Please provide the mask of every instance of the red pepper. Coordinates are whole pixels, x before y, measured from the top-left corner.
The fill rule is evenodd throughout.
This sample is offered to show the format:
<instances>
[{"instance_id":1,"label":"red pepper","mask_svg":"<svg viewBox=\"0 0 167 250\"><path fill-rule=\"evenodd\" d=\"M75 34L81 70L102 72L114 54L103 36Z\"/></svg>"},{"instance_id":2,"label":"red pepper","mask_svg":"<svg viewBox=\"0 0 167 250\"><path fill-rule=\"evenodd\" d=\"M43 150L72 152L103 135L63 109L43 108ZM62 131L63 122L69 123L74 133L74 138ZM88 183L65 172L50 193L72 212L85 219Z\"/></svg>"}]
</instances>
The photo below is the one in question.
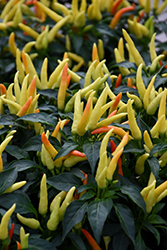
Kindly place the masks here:
<instances>
[{"instance_id":1,"label":"red pepper","mask_svg":"<svg viewBox=\"0 0 167 250\"><path fill-rule=\"evenodd\" d=\"M102 250L94 239L87 230L83 229L81 229L82 232L85 236L93 250Z\"/></svg>"},{"instance_id":2,"label":"red pepper","mask_svg":"<svg viewBox=\"0 0 167 250\"><path fill-rule=\"evenodd\" d=\"M18 241L17 244L17 250L22 249L21 245Z\"/></svg>"},{"instance_id":3,"label":"red pepper","mask_svg":"<svg viewBox=\"0 0 167 250\"><path fill-rule=\"evenodd\" d=\"M77 150L74 150L70 151L69 155L77 156L81 157L85 157L85 154Z\"/></svg>"},{"instance_id":4,"label":"red pepper","mask_svg":"<svg viewBox=\"0 0 167 250\"><path fill-rule=\"evenodd\" d=\"M122 77L121 74L119 74L116 81L114 89L115 88L116 88L120 86L121 84Z\"/></svg>"},{"instance_id":5,"label":"red pepper","mask_svg":"<svg viewBox=\"0 0 167 250\"><path fill-rule=\"evenodd\" d=\"M136 87L132 85L132 81L130 77L129 79L128 77L127 84L128 87L136 89Z\"/></svg>"},{"instance_id":6,"label":"red pepper","mask_svg":"<svg viewBox=\"0 0 167 250\"><path fill-rule=\"evenodd\" d=\"M115 14L116 11L118 7L123 0L116 0L116 3L115 1L112 7L111 12L113 14Z\"/></svg>"},{"instance_id":7,"label":"red pepper","mask_svg":"<svg viewBox=\"0 0 167 250\"><path fill-rule=\"evenodd\" d=\"M145 13L145 10L141 10L143 11L139 12L139 16L137 18L137 22L140 22L141 18L143 18Z\"/></svg>"},{"instance_id":8,"label":"red pepper","mask_svg":"<svg viewBox=\"0 0 167 250\"><path fill-rule=\"evenodd\" d=\"M111 112L111 114L106 118L109 118L115 115L116 115L117 111L118 110L115 110Z\"/></svg>"},{"instance_id":9,"label":"red pepper","mask_svg":"<svg viewBox=\"0 0 167 250\"><path fill-rule=\"evenodd\" d=\"M122 92L121 92L115 97L114 101L115 99L115 101L112 105L109 110L109 114L110 113L115 110L116 110L117 107L122 97Z\"/></svg>"},{"instance_id":10,"label":"red pepper","mask_svg":"<svg viewBox=\"0 0 167 250\"><path fill-rule=\"evenodd\" d=\"M0 84L0 95L2 95L6 94L7 90L6 92L6 87L4 86L6 85Z\"/></svg>"},{"instance_id":11,"label":"red pepper","mask_svg":"<svg viewBox=\"0 0 167 250\"><path fill-rule=\"evenodd\" d=\"M9 231L9 236L11 241L13 234L15 225L16 224L12 223L11 228ZM8 245L6 250L9 250L10 242L9 245Z\"/></svg>"},{"instance_id":12,"label":"red pepper","mask_svg":"<svg viewBox=\"0 0 167 250\"><path fill-rule=\"evenodd\" d=\"M121 156L118 160L118 174L123 176L122 163L122 161ZM112 140L110 141L111 151L112 152L114 152L116 148L115 142Z\"/></svg>"},{"instance_id":13,"label":"red pepper","mask_svg":"<svg viewBox=\"0 0 167 250\"><path fill-rule=\"evenodd\" d=\"M163 65L162 61L159 61L160 66L162 66ZM164 65L164 67L166 70L167 66L167 65Z\"/></svg>"},{"instance_id":14,"label":"red pepper","mask_svg":"<svg viewBox=\"0 0 167 250\"><path fill-rule=\"evenodd\" d=\"M133 5L134 6L130 6L122 8L117 12L116 13L110 23L109 26L111 29L114 29L119 21L123 14L127 12L132 11L135 9L135 6Z\"/></svg>"}]
</instances>

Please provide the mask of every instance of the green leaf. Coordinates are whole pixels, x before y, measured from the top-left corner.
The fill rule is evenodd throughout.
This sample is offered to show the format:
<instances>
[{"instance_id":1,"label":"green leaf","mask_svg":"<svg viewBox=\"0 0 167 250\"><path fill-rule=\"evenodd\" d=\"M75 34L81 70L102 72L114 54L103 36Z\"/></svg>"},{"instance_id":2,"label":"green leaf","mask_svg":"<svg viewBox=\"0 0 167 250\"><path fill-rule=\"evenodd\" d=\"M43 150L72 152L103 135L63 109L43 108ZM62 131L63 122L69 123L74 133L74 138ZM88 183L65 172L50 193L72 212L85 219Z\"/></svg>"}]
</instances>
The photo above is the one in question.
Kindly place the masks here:
<instances>
[{"instance_id":1,"label":"green leaf","mask_svg":"<svg viewBox=\"0 0 167 250\"><path fill-rule=\"evenodd\" d=\"M11 169L12 168L16 168L17 166L17 171L19 172L29 169L33 167L39 168L43 168L42 167L33 161L27 160L18 160L20 161L15 161L15 162L11 164L9 168Z\"/></svg>"},{"instance_id":2,"label":"green leaf","mask_svg":"<svg viewBox=\"0 0 167 250\"><path fill-rule=\"evenodd\" d=\"M57 248L51 243L44 239L38 238L33 237L35 238L32 237L34 236L30 236L28 240L28 242L29 248L25 248L28 250L30 249L35 250L45 250L43 249L52 250L56 250Z\"/></svg>"},{"instance_id":3,"label":"green leaf","mask_svg":"<svg viewBox=\"0 0 167 250\"><path fill-rule=\"evenodd\" d=\"M116 203L114 204L116 205L114 205L116 213L123 229L128 236L132 241L135 246L135 225L133 215L130 209L126 206L122 204Z\"/></svg>"},{"instance_id":4,"label":"green leaf","mask_svg":"<svg viewBox=\"0 0 167 250\"><path fill-rule=\"evenodd\" d=\"M5 149L6 152L13 156L17 159L19 160L23 158L28 158L28 156L27 152L19 148L18 146L14 145L7 145L7 147Z\"/></svg>"},{"instance_id":5,"label":"green leaf","mask_svg":"<svg viewBox=\"0 0 167 250\"><path fill-rule=\"evenodd\" d=\"M146 206L144 200L141 195L140 192L140 190L134 186L133 185L129 186L124 185L124 186L121 187L121 192L124 194L128 195L131 200L141 208L144 212L145 214L146 212Z\"/></svg>"},{"instance_id":6,"label":"green leaf","mask_svg":"<svg viewBox=\"0 0 167 250\"><path fill-rule=\"evenodd\" d=\"M89 222L95 237L96 242L99 244L101 237L102 232L104 224L106 220L108 215L110 212L113 205L113 201L110 199L106 199L108 200L98 200L100 201L95 200L93 201L89 204L87 209L88 217Z\"/></svg>"},{"instance_id":7,"label":"green leaf","mask_svg":"<svg viewBox=\"0 0 167 250\"><path fill-rule=\"evenodd\" d=\"M63 229L63 240L73 227L80 222L81 222L86 212L87 207L88 203L84 201L76 200L72 202L71 202L66 209L65 212L62 223Z\"/></svg>"},{"instance_id":8,"label":"green leaf","mask_svg":"<svg viewBox=\"0 0 167 250\"><path fill-rule=\"evenodd\" d=\"M78 143L77 145L76 143L72 141L68 141L67 143L66 141L60 149L54 160L63 156L67 155L71 151L77 148L78 147Z\"/></svg>"},{"instance_id":9,"label":"green leaf","mask_svg":"<svg viewBox=\"0 0 167 250\"><path fill-rule=\"evenodd\" d=\"M73 232L70 232L68 235L68 236L71 240L73 244L76 248L76 249L81 250L86 250L85 244L84 243L80 236Z\"/></svg>"},{"instance_id":10,"label":"green leaf","mask_svg":"<svg viewBox=\"0 0 167 250\"><path fill-rule=\"evenodd\" d=\"M39 90L38 93L49 98L57 99L58 90L54 89L45 89L43 90Z\"/></svg>"},{"instance_id":11,"label":"green leaf","mask_svg":"<svg viewBox=\"0 0 167 250\"><path fill-rule=\"evenodd\" d=\"M74 186L77 188L78 187L81 185L82 185L82 181L73 174L72 175L69 171L68 173L63 173L53 177L47 179L47 183L55 188L59 190L69 191L70 188Z\"/></svg>"},{"instance_id":12,"label":"green leaf","mask_svg":"<svg viewBox=\"0 0 167 250\"><path fill-rule=\"evenodd\" d=\"M141 154L144 153L144 149L141 149L137 141L135 140L130 140L126 146L124 148L124 153L137 153Z\"/></svg>"},{"instance_id":13,"label":"green leaf","mask_svg":"<svg viewBox=\"0 0 167 250\"><path fill-rule=\"evenodd\" d=\"M167 224L167 222L159 215L155 214L151 214L147 219L148 222L152 224Z\"/></svg>"},{"instance_id":14,"label":"green leaf","mask_svg":"<svg viewBox=\"0 0 167 250\"><path fill-rule=\"evenodd\" d=\"M14 114L8 114L6 115L2 115L0 118L0 125L5 125L3 126L7 125L10 126L8 125L14 126L12 125L17 126L15 125L23 127L19 122L17 124L16 119L18 119L18 116Z\"/></svg>"},{"instance_id":15,"label":"green leaf","mask_svg":"<svg viewBox=\"0 0 167 250\"><path fill-rule=\"evenodd\" d=\"M120 67L132 69L137 69L136 64L131 62L123 61L119 63L116 64Z\"/></svg>"},{"instance_id":16,"label":"green leaf","mask_svg":"<svg viewBox=\"0 0 167 250\"><path fill-rule=\"evenodd\" d=\"M32 137L24 144L23 149L27 151L41 151L41 144L42 146L41 136L39 135L37 135Z\"/></svg>"},{"instance_id":17,"label":"green leaf","mask_svg":"<svg viewBox=\"0 0 167 250\"><path fill-rule=\"evenodd\" d=\"M152 214L156 214L162 210L166 204L167 203L158 203L153 207L152 212Z\"/></svg>"},{"instance_id":18,"label":"green leaf","mask_svg":"<svg viewBox=\"0 0 167 250\"><path fill-rule=\"evenodd\" d=\"M80 198L80 200L88 200L94 197L95 196L95 192L92 190L88 190L87 192L83 194Z\"/></svg>"},{"instance_id":19,"label":"green leaf","mask_svg":"<svg viewBox=\"0 0 167 250\"><path fill-rule=\"evenodd\" d=\"M73 34L72 38L75 50L77 54L80 54L80 52L83 42L83 36Z\"/></svg>"},{"instance_id":20,"label":"green leaf","mask_svg":"<svg viewBox=\"0 0 167 250\"><path fill-rule=\"evenodd\" d=\"M113 93L114 91L114 94L118 95L121 91L124 95L125 94L128 92L132 92L134 94L138 94L138 91L136 89L128 87L129 86L122 86L122 85L114 89Z\"/></svg>"},{"instance_id":21,"label":"green leaf","mask_svg":"<svg viewBox=\"0 0 167 250\"><path fill-rule=\"evenodd\" d=\"M136 237L135 244L135 250L146 250L146 246L143 239L141 235L141 232L139 231Z\"/></svg>"},{"instance_id":22,"label":"green leaf","mask_svg":"<svg viewBox=\"0 0 167 250\"><path fill-rule=\"evenodd\" d=\"M98 157L99 159L99 154L101 142L97 142L99 141L92 143L87 143L83 145L83 151L85 154L87 158L91 168L92 172L92 174L94 174L96 165L97 163Z\"/></svg>"},{"instance_id":23,"label":"green leaf","mask_svg":"<svg viewBox=\"0 0 167 250\"><path fill-rule=\"evenodd\" d=\"M159 143L153 147L151 151L150 152L150 156L152 156L156 153L158 152L159 153L164 151L165 150L166 152L167 148L167 142L166 141L162 143Z\"/></svg>"},{"instance_id":24,"label":"green leaf","mask_svg":"<svg viewBox=\"0 0 167 250\"><path fill-rule=\"evenodd\" d=\"M160 168L158 159L152 156L153 157L148 157L146 160L148 163L150 167L150 168L154 175L157 180L159 173L159 166Z\"/></svg>"},{"instance_id":25,"label":"green leaf","mask_svg":"<svg viewBox=\"0 0 167 250\"><path fill-rule=\"evenodd\" d=\"M146 221L143 221L142 224L153 234L154 234L155 237L157 241L158 246L160 243L160 235L158 231L153 225Z\"/></svg>"},{"instance_id":26,"label":"green leaf","mask_svg":"<svg viewBox=\"0 0 167 250\"><path fill-rule=\"evenodd\" d=\"M28 121L35 123L35 122L54 126L56 125L56 118L53 118L52 115L47 114L43 112L39 112L41 113L34 113L26 115L21 117L16 120L17 121L21 120Z\"/></svg>"},{"instance_id":27,"label":"green leaf","mask_svg":"<svg viewBox=\"0 0 167 250\"><path fill-rule=\"evenodd\" d=\"M33 213L37 218L37 212L36 210L27 196L20 192L16 193L17 192L13 193L9 193L5 194L0 197L0 204L7 209L8 209L15 203L16 203L16 207L15 212L18 213L22 214Z\"/></svg>"},{"instance_id":28,"label":"green leaf","mask_svg":"<svg viewBox=\"0 0 167 250\"><path fill-rule=\"evenodd\" d=\"M128 249L128 247L131 241L130 240L123 230L120 231L113 236L113 240L112 247L113 245L113 250L124 250Z\"/></svg>"},{"instance_id":29,"label":"green leaf","mask_svg":"<svg viewBox=\"0 0 167 250\"><path fill-rule=\"evenodd\" d=\"M11 168L13 169L8 169L1 172L0 173L0 195L2 195L8 187L9 188L14 183L17 177L17 168Z\"/></svg>"}]
</instances>

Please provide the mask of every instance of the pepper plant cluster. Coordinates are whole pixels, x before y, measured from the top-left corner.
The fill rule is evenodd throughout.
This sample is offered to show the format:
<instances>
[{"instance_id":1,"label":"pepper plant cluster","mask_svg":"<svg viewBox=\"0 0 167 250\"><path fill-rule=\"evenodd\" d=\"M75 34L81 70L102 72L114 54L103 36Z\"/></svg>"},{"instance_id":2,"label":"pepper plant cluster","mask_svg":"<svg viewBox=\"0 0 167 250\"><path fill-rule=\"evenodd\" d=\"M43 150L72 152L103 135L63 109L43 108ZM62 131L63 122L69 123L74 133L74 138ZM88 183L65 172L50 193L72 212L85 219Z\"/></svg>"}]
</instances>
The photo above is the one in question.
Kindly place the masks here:
<instances>
[{"instance_id":1,"label":"pepper plant cluster","mask_svg":"<svg viewBox=\"0 0 167 250\"><path fill-rule=\"evenodd\" d=\"M167 94L166 85L167 81L166 42L160 42L156 37L163 32L167 33L165 24L158 19L166 8L167 0L160 4L158 0L140 0L133 2L125 0L74 0L70 1L28 0L0 0L0 197L0 249L5 250L31 249L36 250L50 249L97 250L133 250L166 249L167 233L167 141L167 123L166 114Z\"/></svg>"}]
</instances>

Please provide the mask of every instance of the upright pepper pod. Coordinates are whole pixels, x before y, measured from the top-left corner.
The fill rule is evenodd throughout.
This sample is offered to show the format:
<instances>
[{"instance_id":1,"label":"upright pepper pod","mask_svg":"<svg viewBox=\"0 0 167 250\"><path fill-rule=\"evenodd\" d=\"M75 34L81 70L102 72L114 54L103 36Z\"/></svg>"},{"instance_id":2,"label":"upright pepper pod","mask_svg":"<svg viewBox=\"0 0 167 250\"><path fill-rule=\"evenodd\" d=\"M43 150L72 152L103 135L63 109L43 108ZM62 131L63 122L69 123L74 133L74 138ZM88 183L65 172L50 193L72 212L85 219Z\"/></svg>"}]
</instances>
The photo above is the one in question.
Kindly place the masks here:
<instances>
[{"instance_id":1,"label":"upright pepper pod","mask_svg":"<svg viewBox=\"0 0 167 250\"><path fill-rule=\"evenodd\" d=\"M148 155L150 154L146 153L142 155L137 159L135 167L135 172L139 175L141 175L144 171L144 166L146 159L150 156Z\"/></svg>"},{"instance_id":2,"label":"upright pepper pod","mask_svg":"<svg viewBox=\"0 0 167 250\"><path fill-rule=\"evenodd\" d=\"M123 29L123 34L125 39L129 45L129 48L132 54L136 64L138 67L142 62L145 67L145 63L139 52L136 48L133 41L132 40L126 31Z\"/></svg>"},{"instance_id":3,"label":"upright pepper pod","mask_svg":"<svg viewBox=\"0 0 167 250\"><path fill-rule=\"evenodd\" d=\"M39 213L44 216L46 215L48 208L48 196L47 189L46 178L46 174L43 174L42 179L40 185L40 197L38 209Z\"/></svg>"},{"instance_id":4,"label":"upright pepper pod","mask_svg":"<svg viewBox=\"0 0 167 250\"><path fill-rule=\"evenodd\" d=\"M68 79L67 73L68 63L66 63L63 69L62 73L61 82L59 88L57 99L57 104L59 109L62 110L64 109L65 105L65 101L66 93L68 82L67 83ZM70 74L69 76L71 77Z\"/></svg>"},{"instance_id":5,"label":"upright pepper pod","mask_svg":"<svg viewBox=\"0 0 167 250\"><path fill-rule=\"evenodd\" d=\"M96 180L97 181L104 168L104 167L108 165L107 162L107 145L110 137L113 131L113 129L110 129L106 134L103 139L101 143L99 155L100 155L99 160L98 166L97 169L95 178Z\"/></svg>"},{"instance_id":6,"label":"upright pepper pod","mask_svg":"<svg viewBox=\"0 0 167 250\"><path fill-rule=\"evenodd\" d=\"M16 205L17 204L13 204L13 206L3 215L0 225L0 240L6 240L8 236L8 226L9 220L15 209Z\"/></svg>"},{"instance_id":7,"label":"upright pepper pod","mask_svg":"<svg viewBox=\"0 0 167 250\"><path fill-rule=\"evenodd\" d=\"M107 184L106 175L108 167L106 166L105 166L102 171L98 177L97 179L96 177L96 180L98 187L102 189L106 187Z\"/></svg>"},{"instance_id":8,"label":"upright pepper pod","mask_svg":"<svg viewBox=\"0 0 167 250\"><path fill-rule=\"evenodd\" d=\"M49 220L47 222L47 227L50 231L54 231L56 230L59 223L59 210L61 201L61 197L59 197L55 200L53 210L51 213Z\"/></svg>"},{"instance_id":9,"label":"upright pepper pod","mask_svg":"<svg viewBox=\"0 0 167 250\"><path fill-rule=\"evenodd\" d=\"M16 33L12 32L9 37L9 41L8 44L9 42L9 47L11 52L14 57L16 57L17 45L16 47L15 40L15 34Z\"/></svg>"},{"instance_id":10,"label":"upright pepper pod","mask_svg":"<svg viewBox=\"0 0 167 250\"><path fill-rule=\"evenodd\" d=\"M147 114L152 115L155 113L158 107L164 91L160 92L162 93L158 93L158 94L149 104L146 111L147 111Z\"/></svg>"},{"instance_id":11,"label":"upright pepper pod","mask_svg":"<svg viewBox=\"0 0 167 250\"><path fill-rule=\"evenodd\" d=\"M64 214L67 207L72 201L74 192L75 192L76 188L74 185L68 192L62 204L59 209L59 220L62 221L63 219Z\"/></svg>"},{"instance_id":12,"label":"upright pepper pod","mask_svg":"<svg viewBox=\"0 0 167 250\"><path fill-rule=\"evenodd\" d=\"M20 239L21 249L28 248L28 239L30 234L29 233L25 234L25 231L23 227L21 227L20 230Z\"/></svg>"},{"instance_id":13,"label":"upright pepper pod","mask_svg":"<svg viewBox=\"0 0 167 250\"><path fill-rule=\"evenodd\" d=\"M162 99L161 97L158 113L158 120L162 115L163 117L163 121L162 119L161 126L159 132L160 134L164 134L166 131L166 121L165 117L166 113L166 97L167 89L165 89L162 95Z\"/></svg>"},{"instance_id":14,"label":"upright pepper pod","mask_svg":"<svg viewBox=\"0 0 167 250\"><path fill-rule=\"evenodd\" d=\"M142 135L140 130L138 126L135 118L134 113L130 99L129 98L127 105L127 109L129 124L132 135L135 140L140 140L142 139Z\"/></svg>"},{"instance_id":15,"label":"upright pepper pod","mask_svg":"<svg viewBox=\"0 0 167 250\"><path fill-rule=\"evenodd\" d=\"M65 198L66 194L66 192L64 191L59 192L56 196L55 196L50 205L50 211L52 212L54 208L54 205L58 198L61 198L61 201Z\"/></svg>"},{"instance_id":16,"label":"upright pepper pod","mask_svg":"<svg viewBox=\"0 0 167 250\"><path fill-rule=\"evenodd\" d=\"M155 79L157 75L154 75L151 80L145 92L143 99L144 108L147 110L147 108L150 102L150 93L152 89L153 85L155 81Z\"/></svg>"},{"instance_id":17,"label":"upright pepper pod","mask_svg":"<svg viewBox=\"0 0 167 250\"><path fill-rule=\"evenodd\" d=\"M113 157L111 160L106 172L106 178L110 181L112 180L114 172L115 172L117 165L119 159L122 154L123 150L123 148L121 148Z\"/></svg>"}]
</instances>

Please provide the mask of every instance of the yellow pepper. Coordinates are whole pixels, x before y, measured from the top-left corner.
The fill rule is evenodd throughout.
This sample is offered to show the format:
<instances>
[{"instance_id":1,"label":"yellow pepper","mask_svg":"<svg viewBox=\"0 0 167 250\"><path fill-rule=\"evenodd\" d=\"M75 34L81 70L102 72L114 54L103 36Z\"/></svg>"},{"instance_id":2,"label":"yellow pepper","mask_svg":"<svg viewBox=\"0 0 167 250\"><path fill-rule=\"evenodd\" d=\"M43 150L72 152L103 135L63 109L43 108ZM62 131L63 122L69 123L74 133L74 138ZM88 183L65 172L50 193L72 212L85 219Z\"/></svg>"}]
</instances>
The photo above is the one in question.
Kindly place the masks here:
<instances>
[{"instance_id":1,"label":"yellow pepper","mask_svg":"<svg viewBox=\"0 0 167 250\"><path fill-rule=\"evenodd\" d=\"M30 234L29 233L25 234L25 231L23 227L21 227L20 230L20 239L21 249L28 248L28 239Z\"/></svg>"},{"instance_id":2,"label":"yellow pepper","mask_svg":"<svg viewBox=\"0 0 167 250\"><path fill-rule=\"evenodd\" d=\"M59 197L55 200L53 210L51 213L49 220L47 222L47 227L50 231L54 231L56 230L59 223L59 212L61 200L61 197Z\"/></svg>"},{"instance_id":3,"label":"yellow pepper","mask_svg":"<svg viewBox=\"0 0 167 250\"><path fill-rule=\"evenodd\" d=\"M123 33L124 37L127 42L129 46L129 48L132 54L136 64L138 67L142 62L145 67L145 63L139 52L136 48L133 41L132 40L126 31L126 30L123 29Z\"/></svg>"},{"instance_id":4,"label":"yellow pepper","mask_svg":"<svg viewBox=\"0 0 167 250\"><path fill-rule=\"evenodd\" d=\"M9 37L9 47L11 52L14 57L16 57L17 45L16 47L15 40L15 34L16 33L12 32Z\"/></svg>"},{"instance_id":5,"label":"yellow pepper","mask_svg":"<svg viewBox=\"0 0 167 250\"><path fill-rule=\"evenodd\" d=\"M113 175L115 171L117 166L118 160L122 154L123 150L123 148L121 148L113 157L110 162L109 166L108 166L106 174L106 178L111 181L113 177Z\"/></svg>"},{"instance_id":6,"label":"yellow pepper","mask_svg":"<svg viewBox=\"0 0 167 250\"><path fill-rule=\"evenodd\" d=\"M127 105L127 109L129 124L132 135L135 140L140 140L142 139L142 135L140 130L138 126L135 118L134 113L130 99L129 98Z\"/></svg>"},{"instance_id":7,"label":"yellow pepper","mask_svg":"<svg viewBox=\"0 0 167 250\"><path fill-rule=\"evenodd\" d=\"M26 181L22 181L14 183L11 187L7 188L4 193L9 193L13 192L18 189L22 187L22 186L26 184Z\"/></svg>"},{"instance_id":8,"label":"yellow pepper","mask_svg":"<svg viewBox=\"0 0 167 250\"><path fill-rule=\"evenodd\" d=\"M46 174L43 174L42 179L40 185L40 199L38 209L39 213L44 216L46 215L48 208L48 198L47 187L46 178Z\"/></svg>"},{"instance_id":9,"label":"yellow pepper","mask_svg":"<svg viewBox=\"0 0 167 250\"><path fill-rule=\"evenodd\" d=\"M150 156L148 155L150 154L146 153L142 155L137 159L135 166L135 172L139 175L141 175L144 171L144 166L146 159Z\"/></svg>"},{"instance_id":10,"label":"yellow pepper","mask_svg":"<svg viewBox=\"0 0 167 250\"><path fill-rule=\"evenodd\" d=\"M16 205L17 204L13 204L13 205L3 216L1 220L0 227L0 240L6 240L8 236L8 226L9 220L15 209Z\"/></svg>"},{"instance_id":11,"label":"yellow pepper","mask_svg":"<svg viewBox=\"0 0 167 250\"><path fill-rule=\"evenodd\" d=\"M22 216L18 213L17 212L17 217L20 222L25 225L32 229L38 229L40 225L39 221L33 218L27 218Z\"/></svg>"},{"instance_id":12,"label":"yellow pepper","mask_svg":"<svg viewBox=\"0 0 167 250\"><path fill-rule=\"evenodd\" d=\"M153 85L155 81L156 75L154 75L151 80L145 92L143 99L144 108L147 110L147 108L150 102L150 93L153 87Z\"/></svg>"},{"instance_id":13,"label":"yellow pepper","mask_svg":"<svg viewBox=\"0 0 167 250\"><path fill-rule=\"evenodd\" d=\"M59 220L62 221L63 219L64 214L67 207L72 201L73 199L73 195L76 189L76 187L74 186L72 187L71 187L66 196L62 204L59 209Z\"/></svg>"},{"instance_id":14,"label":"yellow pepper","mask_svg":"<svg viewBox=\"0 0 167 250\"><path fill-rule=\"evenodd\" d=\"M37 38L39 34L39 33L34 30L28 26L22 23L20 23L18 24L19 28L20 28L27 33L29 34L27 35L29 35L35 39L37 39Z\"/></svg>"}]
</instances>

